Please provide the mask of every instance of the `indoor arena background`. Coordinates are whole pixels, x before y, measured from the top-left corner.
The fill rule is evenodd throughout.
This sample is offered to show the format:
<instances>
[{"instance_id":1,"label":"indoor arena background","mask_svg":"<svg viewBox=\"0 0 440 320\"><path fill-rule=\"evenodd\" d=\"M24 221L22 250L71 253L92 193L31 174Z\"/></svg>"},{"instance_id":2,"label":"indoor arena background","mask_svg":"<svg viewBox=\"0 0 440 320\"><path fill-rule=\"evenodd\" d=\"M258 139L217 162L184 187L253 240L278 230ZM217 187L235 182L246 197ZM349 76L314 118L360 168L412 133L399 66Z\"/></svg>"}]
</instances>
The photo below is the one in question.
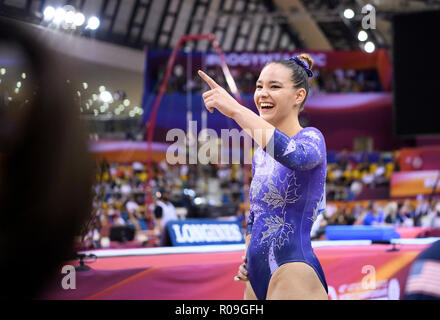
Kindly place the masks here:
<instances>
[{"instance_id":1,"label":"indoor arena background","mask_svg":"<svg viewBox=\"0 0 440 320\"><path fill-rule=\"evenodd\" d=\"M244 237L250 208L251 158L256 146L248 147L243 137L224 148L222 133L241 129L232 119L206 111L201 94L208 89L196 72L202 69L243 105L258 113L254 100L255 83L265 63L306 53L314 60L309 96L299 120L303 127L314 126L322 132L327 146L326 207L313 224L311 233L312 245L325 273L331 300L440 298L440 252L431 249L429 258L419 256L440 238L440 128L433 112L438 106L437 78L440 67L432 34L438 27L440 1L397 0L393 1L257 0L157 0L5 1L0 1L1 38L0 43L0 212L2 219L2 272L8 272L11 286L2 293L44 299L243 300L244 283L233 281L245 250ZM29 263L38 263L40 281L30 281L32 274L23 275ZM17 290L23 282L35 286L28 293ZM48 51L55 60L37 53Z\"/></svg>"}]
</instances>

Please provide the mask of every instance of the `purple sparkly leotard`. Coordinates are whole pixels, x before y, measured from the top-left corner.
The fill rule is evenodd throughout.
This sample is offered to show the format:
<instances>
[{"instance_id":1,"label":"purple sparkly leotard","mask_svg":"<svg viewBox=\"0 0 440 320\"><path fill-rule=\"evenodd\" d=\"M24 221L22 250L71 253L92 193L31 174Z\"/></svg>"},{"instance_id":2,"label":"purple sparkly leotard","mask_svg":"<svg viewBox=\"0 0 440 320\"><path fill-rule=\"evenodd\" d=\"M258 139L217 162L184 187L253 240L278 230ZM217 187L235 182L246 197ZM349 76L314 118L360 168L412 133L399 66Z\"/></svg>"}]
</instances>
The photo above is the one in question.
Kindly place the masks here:
<instances>
[{"instance_id":1,"label":"purple sparkly leotard","mask_svg":"<svg viewBox=\"0 0 440 320\"><path fill-rule=\"evenodd\" d=\"M305 127L291 138L277 129L264 150L260 147L254 153L252 171L253 175L250 192L250 212L246 233L252 235L247 251L247 261L248 279L258 299L265 299L270 279L275 270L282 265L289 262L305 262L315 270L325 289L328 293L326 281L322 268L312 249L310 234L312 225L316 218L325 208L326 147L324 137L318 129L311 127Z\"/></svg>"}]
</instances>

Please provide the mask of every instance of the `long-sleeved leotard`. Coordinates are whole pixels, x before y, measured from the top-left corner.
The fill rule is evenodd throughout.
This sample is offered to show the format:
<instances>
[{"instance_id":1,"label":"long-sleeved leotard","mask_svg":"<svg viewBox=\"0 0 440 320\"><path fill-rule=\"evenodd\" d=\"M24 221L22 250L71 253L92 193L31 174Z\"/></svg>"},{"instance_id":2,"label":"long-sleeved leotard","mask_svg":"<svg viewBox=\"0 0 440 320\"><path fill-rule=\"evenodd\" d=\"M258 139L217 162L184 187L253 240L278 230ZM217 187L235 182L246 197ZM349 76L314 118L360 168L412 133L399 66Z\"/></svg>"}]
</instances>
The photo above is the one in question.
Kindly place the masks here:
<instances>
[{"instance_id":1,"label":"long-sleeved leotard","mask_svg":"<svg viewBox=\"0 0 440 320\"><path fill-rule=\"evenodd\" d=\"M254 153L252 171L253 175L250 192L250 213L247 226L247 234L252 234L247 251L247 261L248 279L258 299L265 299L270 279L275 270L285 263L292 262L305 262L315 270L325 289L328 293L326 281L322 268L312 249L310 234L312 224L325 207L326 149L324 137L318 129L311 127L301 129L295 136L290 137L276 129L267 146L263 150L260 146Z\"/></svg>"}]
</instances>

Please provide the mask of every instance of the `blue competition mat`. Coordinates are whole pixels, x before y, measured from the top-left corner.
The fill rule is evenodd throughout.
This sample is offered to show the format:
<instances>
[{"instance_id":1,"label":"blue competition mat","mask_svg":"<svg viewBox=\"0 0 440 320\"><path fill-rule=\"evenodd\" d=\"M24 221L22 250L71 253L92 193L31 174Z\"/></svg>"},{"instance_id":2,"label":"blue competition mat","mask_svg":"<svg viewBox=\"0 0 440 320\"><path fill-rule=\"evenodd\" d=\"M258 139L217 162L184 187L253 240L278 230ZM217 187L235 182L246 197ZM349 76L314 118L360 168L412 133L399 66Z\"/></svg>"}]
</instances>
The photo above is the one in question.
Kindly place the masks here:
<instances>
[{"instance_id":1,"label":"blue competition mat","mask_svg":"<svg viewBox=\"0 0 440 320\"><path fill-rule=\"evenodd\" d=\"M326 226L325 233L327 240L389 240L399 238L401 237L399 233L395 230L395 227L391 226L360 226L356 225L354 226L349 225L345 226Z\"/></svg>"}]
</instances>

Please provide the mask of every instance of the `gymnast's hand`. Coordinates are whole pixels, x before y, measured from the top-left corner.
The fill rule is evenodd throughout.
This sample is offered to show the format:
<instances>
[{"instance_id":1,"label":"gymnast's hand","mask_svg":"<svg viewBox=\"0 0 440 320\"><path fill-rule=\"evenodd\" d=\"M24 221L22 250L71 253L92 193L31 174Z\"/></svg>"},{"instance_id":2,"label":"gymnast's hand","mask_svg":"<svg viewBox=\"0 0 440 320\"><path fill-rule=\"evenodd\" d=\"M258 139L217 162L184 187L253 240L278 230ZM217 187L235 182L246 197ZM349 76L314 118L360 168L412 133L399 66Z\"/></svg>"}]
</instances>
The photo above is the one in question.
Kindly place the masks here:
<instances>
[{"instance_id":1,"label":"gymnast's hand","mask_svg":"<svg viewBox=\"0 0 440 320\"><path fill-rule=\"evenodd\" d=\"M246 256L242 256L242 259L244 263L239 266L238 272L237 276L234 277L234 281L248 281L247 274L248 276L248 272L246 269L246 264L247 260Z\"/></svg>"},{"instance_id":2,"label":"gymnast's hand","mask_svg":"<svg viewBox=\"0 0 440 320\"><path fill-rule=\"evenodd\" d=\"M201 78L208 84L211 90L207 91L202 95L204 100L205 105L209 112L213 113L215 108L224 115L228 117L233 118L236 112L242 107L225 89L220 86L210 77L205 73L199 69L198 73Z\"/></svg>"}]
</instances>

